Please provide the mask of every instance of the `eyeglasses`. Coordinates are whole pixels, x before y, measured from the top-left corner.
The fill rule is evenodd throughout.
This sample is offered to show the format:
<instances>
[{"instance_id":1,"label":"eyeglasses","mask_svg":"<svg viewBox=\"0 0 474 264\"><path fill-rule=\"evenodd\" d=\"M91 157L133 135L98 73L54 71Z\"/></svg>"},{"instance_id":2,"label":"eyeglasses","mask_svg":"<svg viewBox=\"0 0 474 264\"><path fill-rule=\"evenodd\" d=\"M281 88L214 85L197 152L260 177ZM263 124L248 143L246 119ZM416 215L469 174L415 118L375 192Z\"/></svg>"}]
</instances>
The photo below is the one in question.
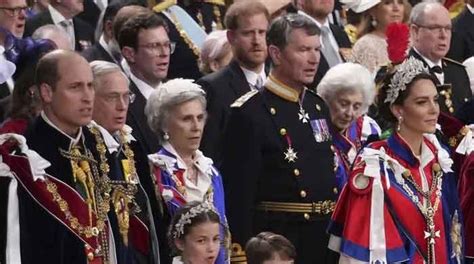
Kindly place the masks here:
<instances>
[{"instance_id":1,"label":"eyeglasses","mask_svg":"<svg viewBox=\"0 0 474 264\"><path fill-rule=\"evenodd\" d=\"M136 97L136 96L134 93L130 92L129 93L123 94L116 93L108 94L103 95L103 99L104 98L106 102L116 104L120 102L124 102L126 104L133 103Z\"/></svg>"},{"instance_id":2,"label":"eyeglasses","mask_svg":"<svg viewBox=\"0 0 474 264\"><path fill-rule=\"evenodd\" d=\"M424 25L414 24L420 28L424 28L431 32L436 33L440 33L444 30L447 33L451 33L452 31L452 26L450 25L445 26L437 25Z\"/></svg>"},{"instance_id":3,"label":"eyeglasses","mask_svg":"<svg viewBox=\"0 0 474 264\"><path fill-rule=\"evenodd\" d=\"M25 14L28 8L27 6L23 6L19 7L0 7L0 10L4 10L5 13L12 17L15 17L20 15L21 14Z\"/></svg>"},{"instance_id":4,"label":"eyeglasses","mask_svg":"<svg viewBox=\"0 0 474 264\"><path fill-rule=\"evenodd\" d=\"M151 43L139 45L139 47L142 47L149 50L150 51L155 54L162 54L168 52L170 53L168 54L173 54L175 50L176 46L176 43L174 42L170 42L162 43L158 42L155 42Z\"/></svg>"}]
</instances>

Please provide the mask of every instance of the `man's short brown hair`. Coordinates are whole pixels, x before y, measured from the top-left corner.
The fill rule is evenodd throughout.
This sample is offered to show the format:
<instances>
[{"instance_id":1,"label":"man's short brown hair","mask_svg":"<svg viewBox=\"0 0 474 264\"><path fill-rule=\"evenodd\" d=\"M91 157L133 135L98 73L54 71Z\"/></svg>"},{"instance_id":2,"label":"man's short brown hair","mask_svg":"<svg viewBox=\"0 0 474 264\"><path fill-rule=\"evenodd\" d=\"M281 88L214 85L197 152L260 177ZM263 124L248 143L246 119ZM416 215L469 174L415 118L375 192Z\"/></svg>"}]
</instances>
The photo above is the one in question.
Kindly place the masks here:
<instances>
[{"instance_id":1,"label":"man's short brown hair","mask_svg":"<svg viewBox=\"0 0 474 264\"><path fill-rule=\"evenodd\" d=\"M224 20L227 29L231 30L235 30L239 28L238 21L240 17L247 17L264 14L269 22L270 18L270 15L266 7L259 1L245 0L232 4L227 11Z\"/></svg>"},{"instance_id":2,"label":"man's short brown hair","mask_svg":"<svg viewBox=\"0 0 474 264\"><path fill-rule=\"evenodd\" d=\"M248 264L262 264L264 261L271 260L277 255L283 260L296 260L296 250L292 243L288 239L281 235L276 234L271 232L260 232L257 236L253 237L247 242L245 250Z\"/></svg>"}]
</instances>

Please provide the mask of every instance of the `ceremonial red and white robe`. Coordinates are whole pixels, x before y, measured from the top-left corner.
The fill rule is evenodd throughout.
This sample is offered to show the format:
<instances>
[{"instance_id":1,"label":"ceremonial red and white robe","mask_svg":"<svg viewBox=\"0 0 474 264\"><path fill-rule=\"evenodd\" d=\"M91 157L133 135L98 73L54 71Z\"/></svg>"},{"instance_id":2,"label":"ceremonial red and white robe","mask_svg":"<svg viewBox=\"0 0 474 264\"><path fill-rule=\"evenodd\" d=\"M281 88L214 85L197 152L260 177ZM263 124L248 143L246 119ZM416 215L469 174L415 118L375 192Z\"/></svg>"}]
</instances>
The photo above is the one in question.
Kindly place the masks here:
<instances>
[{"instance_id":1,"label":"ceremonial red and white robe","mask_svg":"<svg viewBox=\"0 0 474 264\"><path fill-rule=\"evenodd\" d=\"M420 157L416 157L401 137L396 132L389 139L370 144L358 157L348 182L338 201L329 229L331 235L330 248L341 253L341 263L352 263L408 263L426 263L428 252L428 242L426 238L427 224L420 207L426 210L428 202L403 175L410 173L415 184L424 191L431 190L429 197L433 206L439 198L439 203L434 212L434 227L433 231L435 263L463 263L463 236L462 220L455 180L451 167L452 162L447 151L441 147L434 135L425 136ZM437 170L441 175L438 186L431 187Z\"/></svg>"}]
</instances>

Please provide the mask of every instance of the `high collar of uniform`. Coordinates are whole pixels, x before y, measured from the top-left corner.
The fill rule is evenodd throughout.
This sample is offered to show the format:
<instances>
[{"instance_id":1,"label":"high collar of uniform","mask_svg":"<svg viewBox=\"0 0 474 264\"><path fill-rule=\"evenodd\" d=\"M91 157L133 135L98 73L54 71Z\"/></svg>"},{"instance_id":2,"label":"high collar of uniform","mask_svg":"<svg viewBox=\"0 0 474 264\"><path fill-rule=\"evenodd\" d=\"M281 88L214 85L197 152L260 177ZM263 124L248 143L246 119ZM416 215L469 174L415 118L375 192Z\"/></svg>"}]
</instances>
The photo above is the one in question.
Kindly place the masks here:
<instances>
[{"instance_id":1,"label":"high collar of uniform","mask_svg":"<svg viewBox=\"0 0 474 264\"><path fill-rule=\"evenodd\" d=\"M278 96L286 100L293 102L298 102L300 97L301 92L299 92L296 90L285 84L279 80L274 76L270 74L265 84L266 89L267 89Z\"/></svg>"},{"instance_id":2,"label":"high collar of uniform","mask_svg":"<svg viewBox=\"0 0 474 264\"><path fill-rule=\"evenodd\" d=\"M53 137L55 142L60 146L69 150L75 145L79 144L81 142L83 133L82 131L82 127L79 127L78 132L75 138L69 135L63 131L58 127L48 118L44 112L43 110L38 118L38 119L43 121L39 123L45 128L48 129Z\"/></svg>"}]
</instances>

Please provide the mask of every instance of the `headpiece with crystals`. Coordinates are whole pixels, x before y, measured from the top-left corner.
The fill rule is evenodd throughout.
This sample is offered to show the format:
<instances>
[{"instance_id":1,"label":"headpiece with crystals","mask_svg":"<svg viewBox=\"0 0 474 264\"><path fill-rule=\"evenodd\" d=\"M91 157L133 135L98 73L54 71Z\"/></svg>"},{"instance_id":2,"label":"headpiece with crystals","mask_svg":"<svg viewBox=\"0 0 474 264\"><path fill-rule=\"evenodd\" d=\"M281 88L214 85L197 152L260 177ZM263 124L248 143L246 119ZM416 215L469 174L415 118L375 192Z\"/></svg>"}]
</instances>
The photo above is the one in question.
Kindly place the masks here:
<instances>
[{"instance_id":1,"label":"headpiece with crystals","mask_svg":"<svg viewBox=\"0 0 474 264\"><path fill-rule=\"evenodd\" d=\"M405 90L407 88L407 84L411 83L415 77L422 73L426 73L429 74L429 70L423 63L423 62L413 57L410 57L402 63L395 67L395 72L391 79L389 86L386 93L386 97L383 103L387 103L393 104L399 96L400 92Z\"/></svg>"},{"instance_id":2,"label":"headpiece with crystals","mask_svg":"<svg viewBox=\"0 0 474 264\"><path fill-rule=\"evenodd\" d=\"M172 234L175 239L179 238L180 236L184 234L184 227L187 225L192 223L193 218L203 213L212 212L216 214L218 214L215 210L214 206L211 204L207 202L203 202L192 208L189 211L181 215L181 216L175 225Z\"/></svg>"}]
</instances>

